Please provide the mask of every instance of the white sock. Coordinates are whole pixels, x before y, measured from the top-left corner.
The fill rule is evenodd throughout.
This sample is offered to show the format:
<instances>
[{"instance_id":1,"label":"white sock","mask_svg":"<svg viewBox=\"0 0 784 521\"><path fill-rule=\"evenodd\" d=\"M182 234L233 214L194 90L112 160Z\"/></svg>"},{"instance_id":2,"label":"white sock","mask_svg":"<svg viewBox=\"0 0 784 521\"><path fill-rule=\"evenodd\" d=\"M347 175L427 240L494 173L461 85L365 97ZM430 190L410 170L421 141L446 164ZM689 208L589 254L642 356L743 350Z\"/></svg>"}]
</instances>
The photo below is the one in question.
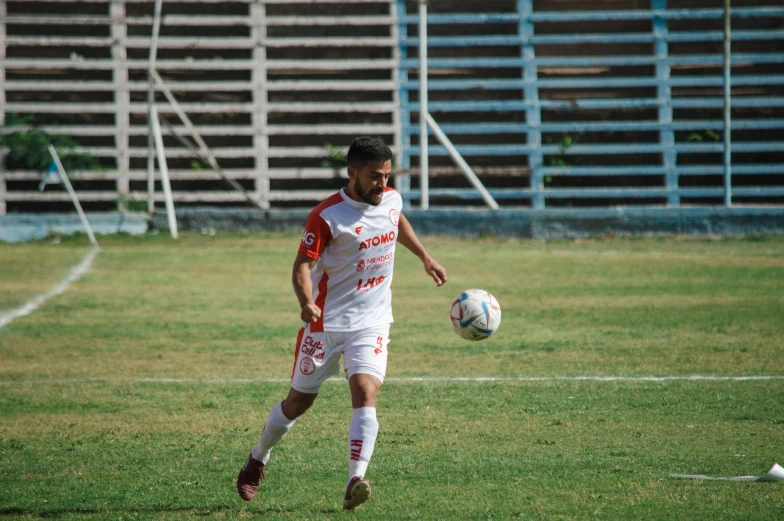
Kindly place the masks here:
<instances>
[{"instance_id":1,"label":"white sock","mask_svg":"<svg viewBox=\"0 0 784 521\"><path fill-rule=\"evenodd\" d=\"M361 408L353 409L352 419L350 427L348 440L349 444L349 481L356 476L364 477L366 471L373 452L375 443L379 428L379 425L376 418L376 407L363 407Z\"/></svg>"},{"instance_id":2,"label":"white sock","mask_svg":"<svg viewBox=\"0 0 784 521\"><path fill-rule=\"evenodd\" d=\"M252 458L265 464L269 459L271 450L293 426L296 420L289 420L283 413L280 401L272 409L257 443L253 448L251 452Z\"/></svg>"}]
</instances>

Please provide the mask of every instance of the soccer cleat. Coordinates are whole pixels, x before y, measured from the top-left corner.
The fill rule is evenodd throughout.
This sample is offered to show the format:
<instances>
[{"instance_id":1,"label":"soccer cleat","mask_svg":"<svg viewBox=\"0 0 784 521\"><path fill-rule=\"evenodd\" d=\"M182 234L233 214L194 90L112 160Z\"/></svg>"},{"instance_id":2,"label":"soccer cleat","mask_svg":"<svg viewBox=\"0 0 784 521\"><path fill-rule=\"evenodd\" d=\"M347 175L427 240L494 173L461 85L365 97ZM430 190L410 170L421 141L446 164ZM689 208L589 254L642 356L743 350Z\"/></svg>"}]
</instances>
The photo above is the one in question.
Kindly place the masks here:
<instances>
[{"instance_id":1,"label":"soccer cleat","mask_svg":"<svg viewBox=\"0 0 784 521\"><path fill-rule=\"evenodd\" d=\"M358 476L354 476L348 484L344 500L343 507L344 510L352 510L369 500L372 495L372 487L369 481Z\"/></svg>"},{"instance_id":2,"label":"soccer cleat","mask_svg":"<svg viewBox=\"0 0 784 521\"><path fill-rule=\"evenodd\" d=\"M241 498L246 501L251 501L256 495L260 481L264 479L264 469L265 465L254 459L250 454L245 466L241 470L238 475L236 484L238 492Z\"/></svg>"}]
</instances>

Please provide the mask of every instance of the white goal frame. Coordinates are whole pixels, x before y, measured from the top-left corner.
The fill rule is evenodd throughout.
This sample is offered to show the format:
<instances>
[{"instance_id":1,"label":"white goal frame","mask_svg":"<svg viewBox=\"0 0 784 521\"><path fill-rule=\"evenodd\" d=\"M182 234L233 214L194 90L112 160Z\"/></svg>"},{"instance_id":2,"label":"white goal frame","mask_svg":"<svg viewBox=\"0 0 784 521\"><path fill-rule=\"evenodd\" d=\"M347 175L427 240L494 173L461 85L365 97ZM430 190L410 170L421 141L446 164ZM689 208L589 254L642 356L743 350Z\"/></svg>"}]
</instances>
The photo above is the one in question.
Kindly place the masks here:
<instances>
[{"instance_id":1,"label":"white goal frame","mask_svg":"<svg viewBox=\"0 0 784 521\"><path fill-rule=\"evenodd\" d=\"M421 209L429 209L429 176L428 127L432 130L437 139L445 148L454 162L463 172L491 209L498 210L499 206L478 177L440 127L428 110L428 62L427 27L427 6L428 0L419 0L419 78L420 82L419 97L420 109L419 114L420 134L420 171Z\"/></svg>"}]
</instances>

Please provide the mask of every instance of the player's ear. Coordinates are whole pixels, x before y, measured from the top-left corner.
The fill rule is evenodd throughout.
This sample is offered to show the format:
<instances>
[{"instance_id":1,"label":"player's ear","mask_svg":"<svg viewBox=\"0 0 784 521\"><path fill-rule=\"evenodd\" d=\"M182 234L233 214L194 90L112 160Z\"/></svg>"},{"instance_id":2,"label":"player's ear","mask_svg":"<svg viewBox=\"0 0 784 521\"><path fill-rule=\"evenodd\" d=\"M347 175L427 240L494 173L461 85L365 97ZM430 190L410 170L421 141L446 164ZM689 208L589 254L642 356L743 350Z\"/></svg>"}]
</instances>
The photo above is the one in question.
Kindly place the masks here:
<instances>
[{"instance_id":1,"label":"player's ear","mask_svg":"<svg viewBox=\"0 0 784 521\"><path fill-rule=\"evenodd\" d=\"M350 180L355 181L359 172L353 167L348 165L347 170L348 176Z\"/></svg>"}]
</instances>

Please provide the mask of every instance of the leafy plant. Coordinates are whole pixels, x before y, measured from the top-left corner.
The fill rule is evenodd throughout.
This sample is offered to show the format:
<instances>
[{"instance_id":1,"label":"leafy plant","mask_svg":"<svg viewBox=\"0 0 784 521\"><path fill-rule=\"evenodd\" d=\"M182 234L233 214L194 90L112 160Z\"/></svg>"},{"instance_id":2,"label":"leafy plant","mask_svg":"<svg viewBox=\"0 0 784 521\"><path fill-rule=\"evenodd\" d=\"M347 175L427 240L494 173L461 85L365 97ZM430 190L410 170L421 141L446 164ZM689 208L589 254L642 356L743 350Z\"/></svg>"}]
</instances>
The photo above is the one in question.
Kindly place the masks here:
<instances>
[{"instance_id":1,"label":"leafy plant","mask_svg":"<svg viewBox=\"0 0 784 521\"><path fill-rule=\"evenodd\" d=\"M321 167L326 168L340 169L347 167L347 155L342 149L327 142L325 146L328 157L321 162Z\"/></svg>"},{"instance_id":2,"label":"leafy plant","mask_svg":"<svg viewBox=\"0 0 784 521\"><path fill-rule=\"evenodd\" d=\"M339 169L346 168L348 164L347 159L347 155L342 148L335 146L328 142L323 146L325 146L327 158L321 162L321 167L326 168ZM396 159L394 154L391 161L392 163L392 169L396 168ZM375 138L382 143L385 143L381 138L377 137Z\"/></svg>"},{"instance_id":3,"label":"leafy plant","mask_svg":"<svg viewBox=\"0 0 784 521\"><path fill-rule=\"evenodd\" d=\"M688 135L687 140L689 142L696 142L711 141L716 142L721 141L722 135L712 130L706 130L702 132L696 131L692 132Z\"/></svg>"},{"instance_id":4,"label":"leafy plant","mask_svg":"<svg viewBox=\"0 0 784 521\"><path fill-rule=\"evenodd\" d=\"M567 133L563 133L558 144L559 148L557 152L548 160L549 166L565 167L579 164L579 158L572 158L567 155L567 151L575 144L577 143L582 133L578 134L577 136L573 136ZM545 141L552 142L552 139L548 137Z\"/></svg>"},{"instance_id":5,"label":"leafy plant","mask_svg":"<svg viewBox=\"0 0 784 521\"><path fill-rule=\"evenodd\" d=\"M570 147L577 143L583 131L574 137L567 133L562 134L560 141L558 143L558 151L547 159L547 166L554 167L565 167L574 166L580 164L580 158L567 155L567 152ZM544 181L545 185L552 183L552 176L545 176ZM545 138L545 143L552 143L553 139L549 136Z\"/></svg>"},{"instance_id":6,"label":"leafy plant","mask_svg":"<svg viewBox=\"0 0 784 521\"><path fill-rule=\"evenodd\" d=\"M146 212L148 208L147 205L147 201L135 200L125 194L118 194L118 196L115 202L116 202L118 210L124 207L126 211L133 212Z\"/></svg>"},{"instance_id":7,"label":"leafy plant","mask_svg":"<svg viewBox=\"0 0 784 521\"><path fill-rule=\"evenodd\" d=\"M11 168L37 170L45 170L52 161L48 148L49 143L55 147L66 171L95 169L100 166L97 160L90 154L74 152L79 144L69 136L61 134L50 134L35 125L35 117L27 114L11 114L7 115L6 127L0 135L0 146L8 147L9 151L6 160L6 167Z\"/></svg>"}]
</instances>

